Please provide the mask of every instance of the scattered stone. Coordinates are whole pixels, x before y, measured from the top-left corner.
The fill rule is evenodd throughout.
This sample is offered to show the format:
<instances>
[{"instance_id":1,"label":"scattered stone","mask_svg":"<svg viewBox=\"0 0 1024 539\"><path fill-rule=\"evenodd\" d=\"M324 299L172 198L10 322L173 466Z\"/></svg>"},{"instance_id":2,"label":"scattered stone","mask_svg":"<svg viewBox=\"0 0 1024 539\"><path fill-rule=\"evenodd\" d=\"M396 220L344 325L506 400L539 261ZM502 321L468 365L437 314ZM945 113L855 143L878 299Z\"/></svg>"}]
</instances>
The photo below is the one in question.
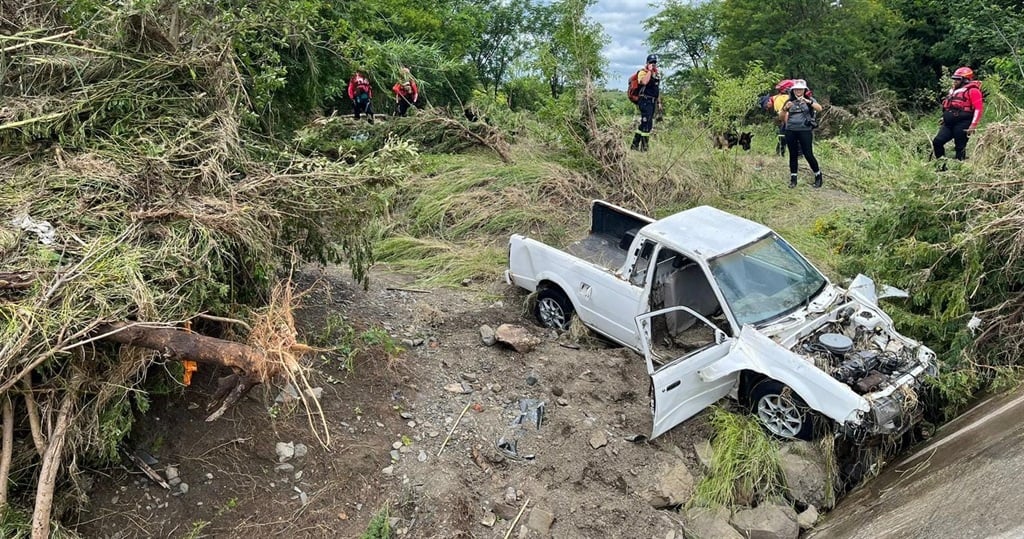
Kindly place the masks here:
<instances>
[{"instance_id":1,"label":"scattered stone","mask_svg":"<svg viewBox=\"0 0 1024 539\"><path fill-rule=\"evenodd\" d=\"M392 465L393 466L388 466L382 469L382 473L385 475L389 476L393 475L394 471L394 466Z\"/></svg>"},{"instance_id":2,"label":"scattered stone","mask_svg":"<svg viewBox=\"0 0 1024 539\"><path fill-rule=\"evenodd\" d=\"M730 525L729 520L730 514L728 508L719 508L713 509L696 507L686 511L687 521L685 526L686 536L720 539L744 539L743 535Z\"/></svg>"},{"instance_id":3,"label":"scattered stone","mask_svg":"<svg viewBox=\"0 0 1024 539\"><path fill-rule=\"evenodd\" d=\"M393 462L395 462L399 461L400 457L400 453L396 450L392 450L391 452L390 450L390 456Z\"/></svg>"},{"instance_id":4,"label":"scattered stone","mask_svg":"<svg viewBox=\"0 0 1024 539\"><path fill-rule=\"evenodd\" d=\"M188 483L182 482L181 482L179 486L179 491L183 494L187 494L189 491L189 487Z\"/></svg>"},{"instance_id":5,"label":"scattered stone","mask_svg":"<svg viewBox=\"0 0 1024 539\"><path fill-rule=\"evenodd\" d=\"M474 411L479 413L483 411L484 409L483 405L480 403L473 403L471 407Z\"/></svg>"},{"instance_id":6,"label":"scattered stone","mask_svg":"<svg viewBox=\"0 0 1024 539\"><path fill-rule=\"evenodd\" d=\"M295 458L301 458L305 457L308 452L308 448L304 444L300 443L294 445L294 454Z\"/></svg>"},{"instance_id":7,"label":"scattered stone","mask_svg":"<svg viewBox=\"0 0 1024 539\"><path fill-rule=\"evenodd\" d=\"M525 381L528 386L532 386L536 384L538 382L538 378L534 375L533 376L532 374L527 376Z\"/></svg>"},{"instance_id":8,"label":"scattered stone","mask_svg":"<svg viewBox=\"0 0 1024 539\"><path fill-rule=\"evenodd\" d=\"M279 462L285 462L291 459L295 456L295 448L293 442L277 442L275 449Z\"/></svg>"},{"instance_id":9,"label":"scattered stone","mask_svg":"<svg viewBox=\"0 0 1024 539\"><path fill-rule=\"evenodd\" d=\"M349 519L349 516L343 511L338 514L338 519L344 521Z\"/></svg>"},{"instance_id":10,"label":"scattered stone","mask_svg":"<svg viewBox=\"0 0 1024 539\"><path fill-rule=\"evenodd\" d=\"M206 479L211 481L214 479L214 475L211 473L206 473L205 475Z\"/></svg>"},{"instance_id":11,"label":"scattered stone","mask_svg":"<svg viewBox=\"0 0 1024 539\"><path fill-rule=\"evenodd\" d=\"M816 444L804 441L795 441L784 444L780 452L779 459L781 469L791 498L795 501L818 507L831 507L833 502L827 492L826 470L824 457Z\"/></svg>"},{"instance_id":12,"label":"scattered stone","mask_svg":"<svg viewBox=\"0 0 1024 539\"><path fill-rule=\"evenodd\" d=\"M464 381L472 383L477 383L478 379L477 375L472 373L460 373L460 376Z\"/></svg>"},{"instance_id":13,"label":"scattered stone","mask_svg":"<svg viewBox=\"0 0 1024 539\"><path fill-rule=\"evenodd\" d=\"M495 337L497 341L508 345L520 353L528 353L535 347L541 343L540 339L532 334L525 328L521 326L510 324L501 324L495 332Z\"/></svg>"},{"instance_id":14,"label":"scattered stone","mask_svg":"<svg viewBox=\"0 0 1024 539\"><path fill-rule=\"evenodd\" d=\"M311 399L318 400L322 397L323 391L323 387L316 387L314 388L308 388L304 391L306 397Z\"/></svg>"},{"instance_id":15,"label":"scattered stone","mask_svg":"<svg viewBox=\"0 0 1024 539\"><path fill-rule=\"evenodd\" d=\"M500 384L495 384L491 386L491 391L494 393L500 393L503 388L504 387Z\"/></svg>"},{"instance_id":16,"label":"scattered stone","mask_svg":"<svg viewBox=\"0 0 1024 539\"><path fill-rule=\"evenodd\" d=\"M165 475L168 482L172 481L180 476L177 468L173 466L167 466L165 469Z\"/></svg>"},{"instance_id":17,"label":"scattered stone","mask_svg":"<svg viewBox=\"0 0 1024 539\"><path fill-rule=\"evenodd\" d=\"M301 479L303 475L303 471L299 470L301 471L296 472L294 476L294 478L296 481L301 480Z\"/></svg>"},{"instance_id":18,"label":"scattered stone","mask_svg":"<svg viewBox=\"0 0 1024 539\"><path fill-rule=\"evenodd\" d=\"M415 348L415 346L420 346L424 344L424 339L420 338L417 338L413 339L412 344Z\"/></svg>"},{"instance_id":19,"label":"scattered stone","mask_svg":"<svg viewBox=\"0 0 1024 539\"><path fill-rule=\"evenodd\" d=\"M526 526L527 527L545 536L549 532L554 520L554 515L548 510L536 507L531 510Z\"/></svg>"},{"instance_id":20,"label":"scattered stone","mask_svg":"<svg viewBox=\"0 0 1024 539\"><path fill-rule=\"evenodd\" d=\"M275 403L286 403L291 402L299 398L299 394L295 387L290 383L287 383L281 390L275 399Z\"/></svg>"},{"instance_id":21,"label":"scattered stone","mask_svg":"<svg viewBox=\"0 0 1024 539\"><path fill-rule=\"evenodd\" d=\"M402 339L401 342L402 345L407 348L411 348L415 345L412 339Z\"/></svg>"},{"instance_id":22,"label":"scattered stone","mask_svg":"<svg viewBox=\"0 0 1024 539\"><path fill-rule=\"evenodd\" d=\"M440 435L438 431L430 431L427 433L430 438L435 438Z\"/></svg>"},{"instance_id":23,"label":"scattered stone","mask_svg":"<svg viewBox=\"0 0 1024 539\"><path fill-rule=\"evenodd\" d=\"M470 278L465 278L460 282L461 286L465 287L469 286L472 282L472 279Z\"/></svg>"},{"instance_id":24,"label":"scattered stone","mask_svg":"<svg viewBox=\"0 0 1024 539\"><path fill-rule=\"evenodd\" d=\"M417 424L415 421L408 421L407 424L407 426L411 428L415 428Z\"/></svg>"},{"instance_id":25,"label":"scattered stone","mask_svg":"<svg viewBox=\"0 0 1024 539\"><path fill-rule=\"evenodd\" d=\"M392 447L393 449L397 450L401 448L404 444L400 441L395 441L397 442L393 442Z\"/></svg>"},{"instance_id":26,"label":"scattered stone","mask_svg":"<svg viewBox=\"0 0 1024 539\"><path fill-rule=\"evenodd\" d=\"M569 402L567 399L563 398L559 398L556 400L556 404L560 406L568 406Z\"/></svg>"},{"instance_id":27,"label":"scattered stone","mask_svg":"<svg viewBox=\"0 0 1024 539\"><path fill-rule=\"evenodd\" d=\"M710 440L702 440L694 443L694 448L699 461L705 469L710 470L713 462L713 450L709 441Z\"/></svg>"},{"instance_id":28,"label":"scattered stone","mask_svg":"<svg viewBox=\"0 0 1024 539\"><path fill-rule=\"evenodd\" d=\"M403 419L410 420L414 418L414 416L411 412L404 411L400 413L400 417Z\"/></svg>"},{"instance_id":29,"label":"scattered stone","mask_svg":"<svg viewBox=\"0 0 1024 539\"><path fill-rule=\"evenodd\" d=\"M293 465L289 463L283 463L275 466L275 471L287 473L290 473L295 470Z\"/></svg>"},{"instance_id":30,"label":"scattered stone","mask_svg":"<svg viewBox=\"0 0 1024 539\"><path fill-rule=\"evenodd\" d=\"M806 510L797 515L797 522L800 528L803 530L809 529L813 527L817 521L819 517L818 511L814 505L809 505Z\"/></svg>"},{"instance_id":31,"label":"scattered stone","mask_svg":"<svg viewBox=\"0 0 1024 539\"><path fill-rule=\"evenodd\" d=\"M409 446L403 445L398 449L399 453L404 454L411 452L411 448Z\"/></svg>"},{"instance_id":32,"label":"scattered stone","mask_svg":"<svg viewBox=\"0 0 1024 539\"><path fill-rule=\"evenodd\" d=\"M499 309L504 307L504 302L500 300L496 300L490 307Z\"/></svg>"},{"instance_id":33,"label":"scattered stone","mask_svg":"<svg viewBox=\"0 0 1024 539\"><path fill-rule=\"evenodd\" d=\"M554 386L551 390L552 394L557 397L561 397L564 393L564 391L562 387L558 386Z\"/></svg>"},{"instance_id":34,"label":"scattered stone","mask_svg":"<svg viewBox=\"0 0 1024 539\"><path fill-rule=\"evenodd\" d=\"M652 486L649 490L648 500L651 506L658 509L674 507L686 503L691 496L694 488L694 480L686 465L681 462L664 465L657 484Z\"/></svg>"},{"instance_id":35,"label":"scattered stone","mask_svg":"<svg viewBox=\"0 0 1024 539\"><path fill-rule=\"evenodd\" d=\"M487 346L493 346L497 342L494 329L493 329L488 325L482 325L479 329L480 334L482 343Z\"/></svg>"},{"instance_id":36,"label":"scattered stone","mask_svg":"<svg viewBox=\"0 0 1024 539\"><path fill-rule=\"evenodd\" d=\"M417 459L420 462L426 462L428 457L425 451L420 449Z\"/></svg>"},{"instance_id":37,"label":"scattered stone","mask_svg":"<svg viewBox=\"0 0 1024 539\"><path fill-rule=\"evenodd\" d=\"M173 479L171 479L167 481L168 485L172 487L175 487L179 485L182 481L180 477L176 477Z\"/></svg>"},{"instance_id":38,"label":"scattered stone","mask_svg":"<svg viewBox=\"0 0 1024 539\"><path fill-rule=\"evenodd\" d=\"M740 510L733 515L730 523L745 537L756 539L798 539L800 528L797 522L797 516L793 508L787 505L778 505L770 503L762 503L759 507Z\"/></svg>"},{"instance_id":39,"label":"scattered stone","mask_svg":"<svg viewBox=\"0 0 1024 539\"><path fill-rule=\"evenodd\" d=\"M465 384L460 382L457 382L448 384L443 388L450 393L459 394L468 394L472 392L471 388Z\"/></svg>"},{"instance_id":40,"label":"scattered stone","mask_svg":"<svg viewBox=\"0 0 1024 539\"><path fill-rule=\"evenodd\" d=\"M510 486L506 488L504 495L504 501L510 505L514 505L517 501L516 489Z\"/></svg>"},{"instance_id":41,"label":"scattered stone","mask_svg":"<svg viewBox=\"0 0 1024 539\"><path fill-rule=\"evenodd\" d=\"M199 404L194 402L190 402L187 407L188 410L192 410L197 409L201 406Z\"/></svg>"},{"instance_id":42,"label":"scattered stone","mask_svg":"<svg viewBox=\"0 0 1024 539\"><path fill-rule=\"evenodd\" d=\"M304 492L300 491L299 494L299 498L302 506L303 505L304 506L308 504L308 495Z\"/></svg>"},{"instance_id":43,"label":"scattered stone","mask_svg":"<svg viewBox=\"0 0 1024 539\"><path fill-rule=\"evenodd\" d=\"M596 430L591 434L589 442L591 447L594 449L598 449L607 445L608 441L606 433L602 430Z\"/></svg>"},{"instance_id":44,"label":"scattered stone","mask_svg":"<svg viewBox=\"0 0 1024 539\"><path fill-rule=\"evenodd\" d=\"M480 522L483 526L490 528L494 526L498 517L491 511L486 511L483 517Z\"/></svg>"},{"instance_id":45,"label":"scattered stone","mask_svg":"<svg viewBox=\"0 0 1024 539\"><path fill-rule=\"evenodd\" d=\"M514 506L514 504L502 503L496 503L493 507L494 513L503 520L511 521L518 515L519 508Z\"/></svg>"}]
</instances>

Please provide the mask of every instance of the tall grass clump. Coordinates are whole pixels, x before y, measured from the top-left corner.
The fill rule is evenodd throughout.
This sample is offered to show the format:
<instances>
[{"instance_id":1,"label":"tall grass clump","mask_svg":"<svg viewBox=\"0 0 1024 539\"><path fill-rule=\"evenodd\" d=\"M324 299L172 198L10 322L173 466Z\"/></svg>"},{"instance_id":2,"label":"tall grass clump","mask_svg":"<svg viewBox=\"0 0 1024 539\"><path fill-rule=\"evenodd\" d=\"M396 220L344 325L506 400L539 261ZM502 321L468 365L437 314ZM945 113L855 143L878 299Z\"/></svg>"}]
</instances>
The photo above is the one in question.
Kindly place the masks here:
<instances>
[{"instance_id":1,"label":"tall grass clump","mask_svg":"<svg viewBox=\"0 0 1024 539\"><path fill-rule=\"evenodd\" d=\"M740 415L716 407L711 410L710 422L714 430L711 441L713 456L710 469L697 486L688 505L709 507L747 505L765 500L780 498L786 492L779 460L779 446L765 431L755 417L746 414Z\"/></svg>"}]
</instances>

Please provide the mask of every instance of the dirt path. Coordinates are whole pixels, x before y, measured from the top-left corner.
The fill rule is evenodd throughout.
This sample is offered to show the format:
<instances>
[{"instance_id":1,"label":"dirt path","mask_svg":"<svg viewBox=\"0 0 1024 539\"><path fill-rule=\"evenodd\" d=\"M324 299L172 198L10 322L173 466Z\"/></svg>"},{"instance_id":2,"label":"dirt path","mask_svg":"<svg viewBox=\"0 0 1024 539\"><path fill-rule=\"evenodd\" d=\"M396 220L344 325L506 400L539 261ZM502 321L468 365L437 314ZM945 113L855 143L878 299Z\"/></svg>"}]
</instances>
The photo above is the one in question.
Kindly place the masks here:
<instances>
[{"instance_id":1,"label":"dirt path","mask_svg":"<svg viewBox=\"0 0 1024 539\"><path fill-rule=\"evenodd\" d=\"M322 388L321 402L331 437L330 450L321 446L311 431L308 413L289 404L273 406L278 388L257 391L217 423L204 423L204 407L215 384L213 373L198 372L196 382L179 395L155 400L147 422L130 443L154 455L158 472L174 466L186 486L165 490L133 469L100 470L87 510L79 515L78 531L87 537L250 537L255 534L296 537L358 537L381 509L387 506L398 537L503 537L524 505L528 505L512 536L597 537L681 537L680 514L651 507L651 489L668 468L683 463L697 470L693 441L707 438L708 428L699 416L652 443L628 441L649 430L648 381L642 359L631 352L603 346L567 349L522 314L524 296L501 283L474 283L464 289L415 291L402 276L375 270L368 292L354 285L339 268L326 273L326 286L307 296L298 317L307 340L315 341L343 316L355 330L384 329L407 349L393 360L374 354L358 356L350 373L339 360L314 360L310 386ZM518 323L543 340L538 347L524 355L501 345L485 346L479 326ZM303 444L309 452L280 463L278 444ZM301 275L300 284L312 283L316 276L313 270ZM535 408L544 403L538 429ZM518 425L522 405L528 410Z\"/></svg>"}]
</instances>

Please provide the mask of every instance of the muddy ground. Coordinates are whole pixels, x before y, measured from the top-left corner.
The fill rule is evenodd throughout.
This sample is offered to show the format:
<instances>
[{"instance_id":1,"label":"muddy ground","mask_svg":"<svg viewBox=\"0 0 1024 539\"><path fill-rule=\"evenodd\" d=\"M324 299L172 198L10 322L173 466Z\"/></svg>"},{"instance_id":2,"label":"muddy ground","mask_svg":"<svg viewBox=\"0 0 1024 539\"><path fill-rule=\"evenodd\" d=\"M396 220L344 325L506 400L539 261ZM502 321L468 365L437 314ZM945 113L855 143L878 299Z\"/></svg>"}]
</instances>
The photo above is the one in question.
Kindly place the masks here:
<instances>
[{"instance_id":1,"label":"muddy ground","mask_svg":"<svg viewBox=\"0 0 1024 539\"><path fill-rule=\"evenodd\" d=\"M680 513L651 506L651 489L668 467L684 463L696 476L700 471L693 445L711 433L702 414L650 443L634 438L650 431L648 380L641 356L599 343L572 349L535 324L523 309L525 295L502 282L472 283L461 289L423 289L411 283L414 279L376 269L366 292L338 268L328 268L320 285L305 297L297 318L306 342L320 341L341 315L358 331L382 327L406 349L392 360L379 353L357 355L350 372L339 359L314 358L308 385L323 388L320 400L331 443L325 448L309 426L318 419L294 402L272 406L280 388L258 389L216 423L204 423L205 409L218 373L199 371L190 387L169 398L158 399L130 442L158 460L152 467L165 475L170 465L188 486L165 489L130 466L91 471L96 478L87 508L78 517L77 529L84 537L359 537L381 508L388 508L396 535L415 538L504 537L526 505L510 537L666 538L683 536ZM529 353L481 342L480 326L519 323L542 341ZM309 451L282 464L276 447L280 443L304 444ZM309 286L320 274L310 267L298 279L300 288ZM544 402L539 429L534 409ZM528 411L517 425L523 405Z\"/></svg>"}]
</instances>

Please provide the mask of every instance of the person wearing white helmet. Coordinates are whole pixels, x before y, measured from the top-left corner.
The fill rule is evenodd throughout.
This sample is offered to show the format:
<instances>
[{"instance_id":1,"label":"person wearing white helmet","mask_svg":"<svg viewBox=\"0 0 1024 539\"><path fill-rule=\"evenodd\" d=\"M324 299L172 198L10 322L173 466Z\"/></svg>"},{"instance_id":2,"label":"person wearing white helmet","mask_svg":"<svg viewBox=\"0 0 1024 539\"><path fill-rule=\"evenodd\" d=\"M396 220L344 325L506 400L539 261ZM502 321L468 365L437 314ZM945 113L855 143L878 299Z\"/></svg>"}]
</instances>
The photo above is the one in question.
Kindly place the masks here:
<instances>
[{"instance_id":1,"label":"person wearing white helmet","mask_svg":"<svg viewBox=\"0 0 1024 539\"><path fill-rule=\"evenodd\" d=\"M786 142L789 150L790 188L796 187L797 181L800 153L804 156L814 175L813 188L821 188L823 181L822 174L818 162L813 153L813 129L818 125L814 114L821 111L822 107L813 97L809 96L807 83L802 79L794 79L789 91L789 98L780 110L780 120L785 129Z\"/></svg>"}]
</instances>

